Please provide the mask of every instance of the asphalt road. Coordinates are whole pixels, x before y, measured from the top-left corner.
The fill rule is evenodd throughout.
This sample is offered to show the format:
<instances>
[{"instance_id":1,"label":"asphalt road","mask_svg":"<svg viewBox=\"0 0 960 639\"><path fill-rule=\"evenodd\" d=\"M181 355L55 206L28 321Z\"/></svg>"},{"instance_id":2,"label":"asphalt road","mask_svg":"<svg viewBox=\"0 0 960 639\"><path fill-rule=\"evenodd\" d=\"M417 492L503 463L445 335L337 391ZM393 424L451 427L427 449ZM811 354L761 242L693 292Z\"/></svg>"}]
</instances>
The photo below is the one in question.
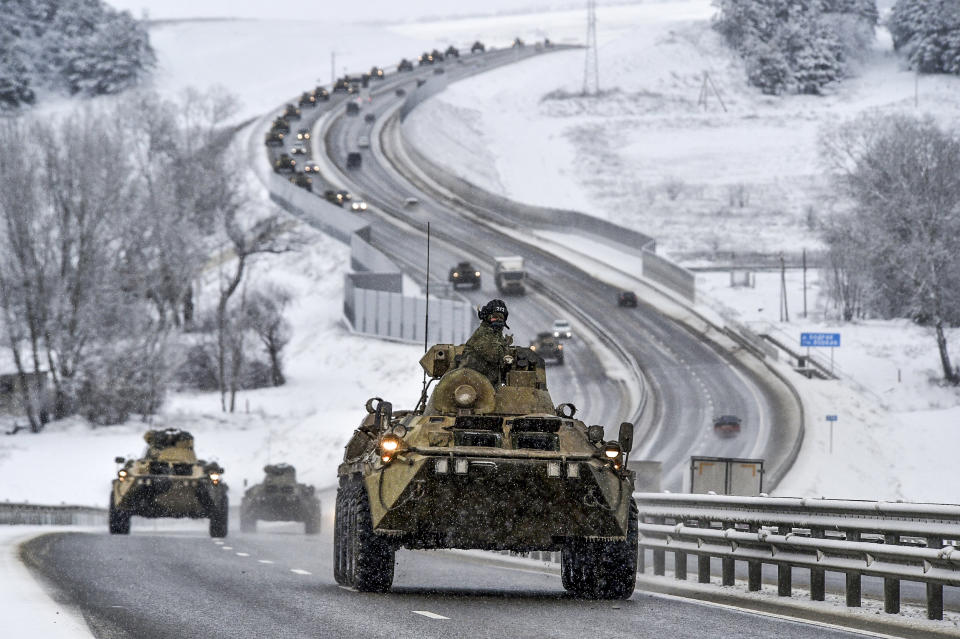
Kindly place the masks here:
<instances>
[{"instance_id":1,"label":"asphalt road","mask_svg":"<svg viewBox=\"0 0 960 639\"><path fill-rule=\"evenodd\" d=\"M103 534L60 533L41 536L23 545L25 561L46 580L56 597L78 606L96 636L103 639L208 639L330 637L376 638L539 637L651 637L829 638L861 635L636 591L628 601L608 602L578 600L564 593L558 576L537 567L491 565L480 559L437 552L398 551L394 589L386 594L358 593L335 585L332 575L331 499L323 501L328 512L320 536L304 537L298 524L273 525L270 532L233 535L224 540L212 540L202 531L146 532L134 522L134 532L128 537Z\"/></svg>"},{"instance_id":2,"label":"asphalt road","mask_svg":"<svg viewBox=\"0 0 960 639\"><path fill-rule=\"evenodd\" d=\"M643 302L638 309L623 309L616 305L618 289L525 242L476 221L472 215L451 202L442 201L401 176L393 167L377 162L377 154L365 150L362 167L346 169L346 153L357 150L356 140L362 135L370 136L372 146L381 144L362 117L340 117L334 122L325 141L328 154L348 182L383 214L374 229L374 242L392 255L422 254L422 240L408 228L421 228L430 220L435 235L463 253L478 257L487 284L482 295L470 296L475 302L487 299L496 292L489 287L493 255L524 255L531 278L553 291L562 291L563 299L554 300L559 304L574 303L597 321L605 334L627 349L640 365L650 385L653 435L644 445L645 458L664 462L664 488L681 491L691 455L780 458L792 443L777 427L789 410L780 394L770 392L770 380L755 377L727 356ZM577 402L592 418L590 398L609 402L590 385L604 381L588 373L577 375L574 385L563 390L586 397L586 402ZM718 414L735 414L743 417L743 430L737 438L721 439L712 432L712 420ZM372 112L382 119L401 99L390 90L364 106L363 113ZM538 317L537 299L508 298L512 318L519 316ZM451 254L431 272L433 278L443 279L456 256ZM447 65L450 81L475 71L462 65ZM413 208L401 205L405 197L416 196L421 203Z\"/></svg>"}]
</instances>

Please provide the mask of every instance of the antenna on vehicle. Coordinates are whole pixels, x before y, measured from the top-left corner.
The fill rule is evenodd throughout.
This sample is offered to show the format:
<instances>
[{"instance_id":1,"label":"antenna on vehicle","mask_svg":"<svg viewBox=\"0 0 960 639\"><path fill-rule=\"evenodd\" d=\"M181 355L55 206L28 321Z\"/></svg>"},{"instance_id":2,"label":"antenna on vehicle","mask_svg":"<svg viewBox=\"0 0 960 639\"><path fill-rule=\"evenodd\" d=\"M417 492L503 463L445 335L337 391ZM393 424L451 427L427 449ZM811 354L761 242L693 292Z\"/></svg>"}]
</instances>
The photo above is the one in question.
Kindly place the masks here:
<instances>
[{"instance_id":1,"label":"antenna on vehicle","mask_svg":"<svg viewBox=\"0 0 960 639\"><path fill-rule=\"evenodd\" d=\"M428 349L429 315L429 289L430 275L429 271L430 265L430 242L431 238L430 223L428 220L427 225L427 241L426 264L426 278L425 295L426 299L425 310L424 337L424 354ZM419 411L421 407L425 408L428 383L426 370L424 370L423 377L423 384L420 402L418 402L417 410Z\"/></svg>"}]
</instances>

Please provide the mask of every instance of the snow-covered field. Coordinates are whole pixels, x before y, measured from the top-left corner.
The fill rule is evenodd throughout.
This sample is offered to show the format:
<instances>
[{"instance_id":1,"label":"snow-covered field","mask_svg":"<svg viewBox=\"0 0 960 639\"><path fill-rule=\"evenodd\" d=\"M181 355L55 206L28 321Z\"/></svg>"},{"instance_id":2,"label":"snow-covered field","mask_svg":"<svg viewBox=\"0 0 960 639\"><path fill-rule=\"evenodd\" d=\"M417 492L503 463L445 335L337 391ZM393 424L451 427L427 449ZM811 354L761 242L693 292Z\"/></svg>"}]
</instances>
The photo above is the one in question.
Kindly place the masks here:
<instances>
[{"instance_id":1,"label":"snow-covered field","mask_svg":"<svg viewBox=\"0 0 960 639\"><path fill-rule=\"evenodd\" d=\"M577 208L647 231L675 256L695 255L699 262L713 250L815 247L816 238L806 225L805 207L818 188L814 139L821 122L874 106L913 104L913 77L899 72L891 56L879 51L860 77L826 98L763 98L745 87L737 63L705 24L712 12L708 0L686 0L599 9L601 86L620 90L601 102L541 99L548 91L579 89L583 52L557 53L461 83L421 108L415 132L436 153L466 173L471 166L486 170L471 176L488 188L528 201ZM810 319L798 320L802 303L798 274L789 273L791 323L778 323L779 276L760 272L755 289L730 288L727 274L701 276L702 313L723 312L749 323L771 321L796 340L801 330L835 330L844 336L835 362L855 383L796 382L808 403L808 436L797 467L780 488L786 494L957 501L951 486L936 477L950 464L960 436L951 426L960 417L956 391L936 386L937 362L932 336L907 323L837 324L825 318L825 302L815 275L811 273ZM223 463L236 504L244 478L257 481L267 460L294 462L304 482L331 485L342 446L362 415L362 403L373 394L388 397L399 406L413 404L419 392L418 348L352 337L339 320L348 248L303 228L311 243L302 252L264 258L254 265L253 278L280 280L298 296L289 313L295 332L286 357L289 383L285 387L240 393L237 414L222 414L217 394L174 394L154 425L186 427L195 434L198 453ZM246 21L165 23L151 31L160 63L154 87L168 96L190 86L224 85L239 97L239 121L261 113L329 77L331 48L337 51L337 72L390 64L447 42L468 43L476 38L505 47L516 34L529 40L547 35L558 42L582 39L583 11L382 25L356 25L333 28L320 21ZM97 429L70 421L52 425L41 436L0 437L0 500L105 505L114 456L141 452L144 423ZM944 118L959 112L956 77L921 80L921 106L937 100ZM712 96L705 111L695 107L703 70L708 70L731 112L724 114ZM37 468L70 469L71 482L36 481ZM744 209L728 205L731 195L742 183L749 198ZM839 414L831 456L824 415ZM584 251L584 239L557 237L560 244Z\"/></svg>"}]
</instances>

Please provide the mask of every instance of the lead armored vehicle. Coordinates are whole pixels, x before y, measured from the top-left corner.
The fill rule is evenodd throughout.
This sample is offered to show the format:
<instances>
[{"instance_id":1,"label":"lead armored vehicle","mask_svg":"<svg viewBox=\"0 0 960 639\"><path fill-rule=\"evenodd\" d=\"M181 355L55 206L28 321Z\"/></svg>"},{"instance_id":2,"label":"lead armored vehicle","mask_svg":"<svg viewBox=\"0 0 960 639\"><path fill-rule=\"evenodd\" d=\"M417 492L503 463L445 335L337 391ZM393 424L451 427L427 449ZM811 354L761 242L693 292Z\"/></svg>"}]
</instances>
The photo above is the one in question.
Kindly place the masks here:
<instances>
[{"instance_id":1,"label":"lead armored vehicle","mask_svg":"<svg viewBox=\"0 0 960 639\"><path fill-rule=\"evenodd\" d=\"M633 498L634 474L627 469L627 456L632 447L633 424L622 423L618 440L605 440L603 426L588 426L576 419L573 404L555 406L547 388L544 361L528 348L509 346L499 368L497 385L475 370L459 366L464 346L442 344L433 346L419 362L430 379L415 410L393 411L391 404L376 397L366 402L367 414L346 447L339 474L334 536L334 574L337 583L363 591L387 591L392 585L396 550L449 548L524 551L561 551L562 585L576 595L589 598L627 599L635 588L639 516Z\"/></svg>"},{"instance_id":2,"label":"lead armored vehicle","mask_svg":"<svg viewBox=\"0 0 960 639\"><path fill-rule=\"evenodd\" d=\"M227 486L222 480L224 469L216 463L197 459L193 446L194 440L191 434L180 429L148 430L143 436L148 446L142 458L128 460L118 456L115 461L122 465L112 483L109 505L109 530L111 534L128 534L130 530L130 519L133 515L151 518L209 518L209 532L212 537L226 537L228 525L228 505Z\"/></svg>"},{"instance_id":3,"label":"lead armored vehicle","mask_svg":"<svg viewBox=\"0 0 960 639\"><path fill-rule=\"evenodd\" d=\"M321 512L321 504L312 485L297 483L295 467L285 463L264 466L265 477L262 483L247 488L241 503L241 532L255 532L258 520L275 521L299 521L305 523L305 533L309 535L317 534L320 530Z\"/></svg>"}]
</instances>

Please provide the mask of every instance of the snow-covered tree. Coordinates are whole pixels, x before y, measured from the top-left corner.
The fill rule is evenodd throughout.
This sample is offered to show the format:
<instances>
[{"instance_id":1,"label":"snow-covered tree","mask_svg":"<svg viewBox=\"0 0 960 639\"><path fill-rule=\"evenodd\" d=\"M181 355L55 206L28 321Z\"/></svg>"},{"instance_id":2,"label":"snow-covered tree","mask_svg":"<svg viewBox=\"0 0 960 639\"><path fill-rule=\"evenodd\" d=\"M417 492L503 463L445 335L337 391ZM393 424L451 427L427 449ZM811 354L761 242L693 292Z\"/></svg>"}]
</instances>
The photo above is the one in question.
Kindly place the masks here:
<instances>
[{"instance_id":1,"label":"snow-covered tree","mask_svg":"<svg viewBox=\"0 0 960 639\"><path fill-rule=\"evenodd\" d=\"M960 74L960 3L955 0L898 0L891 13L889 20L889 27L894 40L894 46L906 56L911 66L924 73L945 73Z\"/></svg>"}]
</instances>

